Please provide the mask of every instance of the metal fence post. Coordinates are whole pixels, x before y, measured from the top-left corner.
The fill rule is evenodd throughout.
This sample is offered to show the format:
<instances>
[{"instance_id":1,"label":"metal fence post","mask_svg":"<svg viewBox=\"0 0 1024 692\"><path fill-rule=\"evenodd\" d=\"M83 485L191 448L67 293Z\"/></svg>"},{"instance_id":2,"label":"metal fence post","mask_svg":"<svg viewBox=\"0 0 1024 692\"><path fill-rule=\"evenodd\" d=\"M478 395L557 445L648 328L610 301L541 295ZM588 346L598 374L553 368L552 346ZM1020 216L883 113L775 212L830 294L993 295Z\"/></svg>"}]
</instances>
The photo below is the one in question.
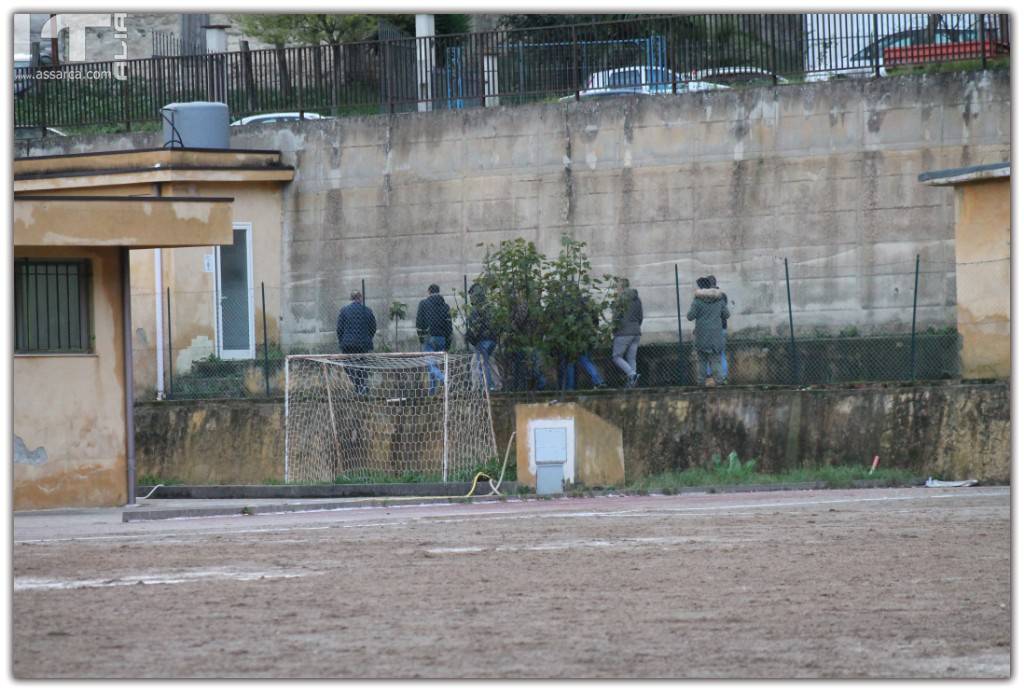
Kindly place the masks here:
<instances>
[{"instance_id":1,"label":"metal fence post","mask_svg":"<svg viewBox=\"0 0 1024 692\"><path fill-rule=\"evenodd\" d=\"M173 375L174 363L172 347L172 340L171 327L172 323L171 300L171 290L169 286L167 289L167 339L168 361L168 399L173 398Z\"/></svg>"},{"instance_id":2,"label":"metal fence post","mask_svg":"<svg viewBox=\"0 0 1024 692\"><path fill-rule=\"evenodd\" d=\"M676 262L675 267L675 286L677 309L678 350L679 372L679 385L685 384L685 364L683 350L683 340L681 310L680 285L679 280L678 264Z\"/></svg>"},{"instance_id":3,"label":"metal fence post","mask_svg":"<svg viewBox=\"0 0 1024 692\"><path fill-rule=\"evenodd\" d=\"M873 34L872 38L873 46L873 60L874 74L875 78L880 77L881 57L881 49L878 43L880 39L879 35L878 18L878 13L872 15L873 21Z\"/></svg>"},{"instance_id":4,"label":"metal fence post","mask_svg":"<svg viewBox=\"0 0 1024 692\"><path fill-rule=\"evenodd\" d=\"M252 56L249 45L248 40L241 40L239 43L242 59L241 64L243 76L242 84L246 95L246 106L250 112L256 112L256 91L253 70Z\"/></svg>"},{"instance_id":5,"label":"metal fence post","mask_svg":"<svg viewBox=\"0 0 1024 692\"><path fill-rule=\"evenodd\" d=\"M792 311L792 307L790 281L788 266L788 258L784 258L788 308L790 332L791 356L791 364L793 385L799 383L799 374L798 358L795 340L795 335Z\"/></svg>"},{"instance_id":6,"label":"metal fence post","mask_svg":"<svg viewBox=\"0 0 1024 692\"><path fill-rule=\"evenodd\" d=\"M261 280L261 293L263 321L264 351L264 362L263 366L265 383L265 388L266 396L270 397L269 370L268 341L267 317L265 291L265 284Z\"/></svg>"},{"instance_id":7,"label":"metal fence post","mask_svg":"<svg viewBox=\"0 0 1024 692\"><path fill-rule=\"evenodd\" d=\"M982 70L987 70L987 49L985 33L985 14L978 14L976 19L977 25L977 33L980 44L981 52L981 64Z\"/></svg>"},{"instance_id":8,"label":"metal fence post","mask_svg":"<svg viewBox=\"0 0 1024 692\"><path fill-rule=\"evenodd\" d=\"M916 257L912 317L911 348L911 380L916 380L916 320L919 274L920 257L919 253Z\"/></svg>"},{"instance_id":9,"label":"metal fence post","mask_svg":"<svg viewBox=\"0 0 1024 692\"><path fill-rule=\"evenodd\" d=\"M573 80L575 99L578 103L580 99L578 58L578 45L575 25L573 25L571 34L572 36L572 45L573 49L572 54Z\"/></svg>"},{"instance_id":10,"label":"metal fence post","mask_svg":"<svg viewBox=\"0 0 1024 692\"><path fill-rule=\"evenodd\" d=\"M771 61L772 79L774 87L778 85L778 58L777 54L778 48L778 38L776 30L776 15L773 14L768 16L770 23L771 49Z\"/></svg>"},{"instance_id":11,"label":"metal fence post","mask_svg":"<svg viewBox=\"0 0 1024 692\"><path fill-rule=\"evenodd\" d=\"M366 291L365 284L365 279L361 279L361 291L363 298L363 304L366 305L367 301Z\"/></svg>"}]
</instances>

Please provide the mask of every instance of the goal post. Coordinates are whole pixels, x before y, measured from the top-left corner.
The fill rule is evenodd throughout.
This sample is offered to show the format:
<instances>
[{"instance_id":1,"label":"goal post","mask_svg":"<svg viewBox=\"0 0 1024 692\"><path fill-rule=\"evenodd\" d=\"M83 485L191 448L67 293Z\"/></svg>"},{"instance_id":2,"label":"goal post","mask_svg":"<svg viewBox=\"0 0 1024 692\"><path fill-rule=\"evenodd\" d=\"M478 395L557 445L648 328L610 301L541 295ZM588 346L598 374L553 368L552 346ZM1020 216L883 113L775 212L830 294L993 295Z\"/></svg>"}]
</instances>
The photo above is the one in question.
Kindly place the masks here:
<instances>
[{"instance_id":1,"label":"goal post","mask_svg":"<svg viewBox=\"0 0 1024 692\"><path fill-rule=\"evenodd\" d=\"M480 366L472 354L422 353L291 355L286 359L285 434L285 482L470 481L474 472L498 457L487 386Z\"/></svg>"}]
</instances>

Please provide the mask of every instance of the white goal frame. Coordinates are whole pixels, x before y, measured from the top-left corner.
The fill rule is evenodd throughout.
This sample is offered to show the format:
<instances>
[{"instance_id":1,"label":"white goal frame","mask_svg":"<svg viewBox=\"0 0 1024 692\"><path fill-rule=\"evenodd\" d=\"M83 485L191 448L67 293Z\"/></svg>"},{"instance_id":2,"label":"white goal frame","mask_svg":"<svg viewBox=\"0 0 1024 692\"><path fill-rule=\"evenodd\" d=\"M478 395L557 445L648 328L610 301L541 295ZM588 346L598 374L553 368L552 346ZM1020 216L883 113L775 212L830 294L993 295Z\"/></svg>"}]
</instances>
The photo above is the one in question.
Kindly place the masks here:
<instances>
[{"instance_id":1,"label":"white goal frame","mask_svg":"<svg viewBox=\"0 0 1024 692\"><path fill-rule=\"evenodd\" d=\"M409 453L419 467L426 463L431 473L440 473L441 481L447 484L454 473L466 474L471 464L479 464L483 456L496 459L497 453L490 394L477 354L414 352L343 354L337 353L288 355L285 360L285 425L284 458L285 482L304 480L321 483L324 479L296 478L296 453L302 466L305 450L296 442L296 421L309 413L296 414L297 409L314 409L330 427L335 461L346 458L354 446L340 439L338 413L350 402L350 409L368 411L356 421L370 421L367 435L372 441L374 434L372 419L390 416L384 426L403 416L400 412L374 413L374 405L385 408L393 402L411 400L437 414L426 417L437 424L428 431L440 437L435 470L432 453ZM428 378L428 368L445 376L434 394L435 381L431 379L429 398L418 388L375 391L376 382L394 377L405 381ZM321 392L320 404L299 401L293 386L300 392L310 390L309 386L296 384L297 377L308 383L314 378L299 367L300 362L320 363L324 383L311 386ZM361 368L365 373L354 378L344 367L346 360L360 364L369 359L370 365L350 367L353 371ZM387 398L388 392L404 396ZM378 373L392 373L373 378ZM339 369L347 378L337 375ZM364 432L366 427L356 423ZM300 469L299 476L308 470Z\"/></svg>"}]
</instances>

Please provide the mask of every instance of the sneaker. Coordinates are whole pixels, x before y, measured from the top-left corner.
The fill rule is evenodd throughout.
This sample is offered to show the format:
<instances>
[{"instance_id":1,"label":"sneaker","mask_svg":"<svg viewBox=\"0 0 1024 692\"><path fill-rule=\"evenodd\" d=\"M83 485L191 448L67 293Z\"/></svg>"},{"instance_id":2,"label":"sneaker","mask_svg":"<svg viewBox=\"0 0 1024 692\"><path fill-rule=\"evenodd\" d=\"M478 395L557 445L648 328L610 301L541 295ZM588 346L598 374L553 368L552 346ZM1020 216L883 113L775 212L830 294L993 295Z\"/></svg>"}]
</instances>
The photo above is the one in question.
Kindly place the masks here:
<instances>
[{"instance_id":1,"label":"sneaker","mask_svg":"<svg viewBox=\"0 0 1024 692\"><path fill-rule=\"evenodd\" d=\"M629 377L628 386L630 388L634 388L637 386L639 378L639 372L635 372Z\"/></svg>"}]
</instances>

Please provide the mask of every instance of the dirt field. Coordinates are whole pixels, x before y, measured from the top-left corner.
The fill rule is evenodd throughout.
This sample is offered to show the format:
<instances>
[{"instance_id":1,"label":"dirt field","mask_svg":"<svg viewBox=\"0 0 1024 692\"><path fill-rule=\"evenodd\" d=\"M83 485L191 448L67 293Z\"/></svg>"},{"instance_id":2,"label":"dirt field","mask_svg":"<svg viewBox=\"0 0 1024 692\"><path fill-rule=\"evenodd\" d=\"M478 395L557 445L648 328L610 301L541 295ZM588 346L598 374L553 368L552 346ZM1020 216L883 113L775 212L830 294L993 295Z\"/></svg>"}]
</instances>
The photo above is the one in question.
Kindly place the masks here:
<instances>
[{"instance_id":1,"label":"dirt field","mask_svg":"<svg viewBox=\"0 0 1024 692\"><path fill-rule=\"evenodd\" d=\"M932 490L922 488L541 500L120 523L120 511L18 514L14 519L13 670L17 678L79 677L486 677L1007 677L1011 670L1011 496L1008 487Z\"/></svg>"}]
</instances>

